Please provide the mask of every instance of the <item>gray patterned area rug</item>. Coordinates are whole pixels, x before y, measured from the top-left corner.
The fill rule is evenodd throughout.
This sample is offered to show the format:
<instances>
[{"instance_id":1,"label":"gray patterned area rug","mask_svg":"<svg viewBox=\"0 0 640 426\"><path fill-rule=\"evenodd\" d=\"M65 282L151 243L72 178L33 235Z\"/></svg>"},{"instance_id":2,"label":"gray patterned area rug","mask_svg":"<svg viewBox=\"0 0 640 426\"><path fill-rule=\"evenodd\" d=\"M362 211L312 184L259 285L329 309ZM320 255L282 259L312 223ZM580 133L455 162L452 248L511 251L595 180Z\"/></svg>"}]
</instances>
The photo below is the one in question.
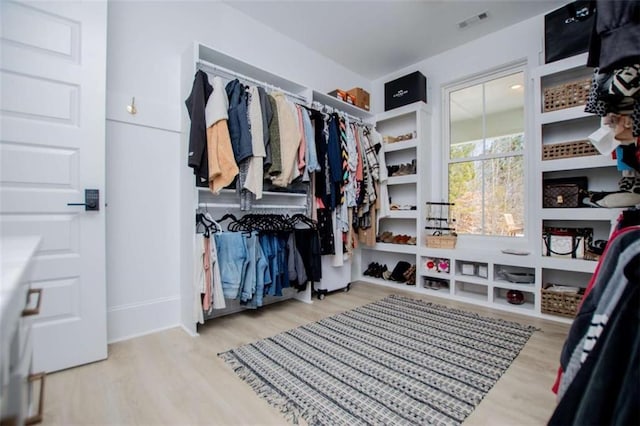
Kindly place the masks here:
<instances>
[{"instance_id":1,"label":"gray patterned area rug","mask_svg":"<svg viewBox=\"0 0 640 426\"><path fill-rule=\"evenodd\" d=\"M281 411L289 421L297 424L302 419L312 425L460 424L474 409L510 365L536 328L399 296L390 296L379 301L219 354L255 392Z\"/></svg>"}]
</instances>

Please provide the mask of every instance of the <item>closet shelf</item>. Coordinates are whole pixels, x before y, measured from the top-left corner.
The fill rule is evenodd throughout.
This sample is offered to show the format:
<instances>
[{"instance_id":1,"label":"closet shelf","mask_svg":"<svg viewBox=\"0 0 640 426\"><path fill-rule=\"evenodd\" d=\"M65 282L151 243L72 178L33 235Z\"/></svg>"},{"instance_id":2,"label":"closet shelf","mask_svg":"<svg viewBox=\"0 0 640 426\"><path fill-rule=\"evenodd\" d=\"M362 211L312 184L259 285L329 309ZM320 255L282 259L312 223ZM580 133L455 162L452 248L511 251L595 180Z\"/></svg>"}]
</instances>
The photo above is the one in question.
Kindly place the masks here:
<instances>
[{"instance_id":1,"label":"closet shelf","mask_svg":"<svg viewBox=\"0 0 640 426\"><path fill-rule=\"evenodd\" d=\"M392 176L388 178L387 183L389 185L410 184L415 184L417 181L417 175L413 174L412 175L398 176Z\"/></svg>"},{"instance_id":2,"label":"closet shelf","mask_svg":"<svg viewBox=\"0 0 640 426\"><path fill-rule=\"evenodd\" d=\"M542 76L547 76L564 72L567 70L572 69L586 68L587 58L588 54L586 53L581 54L539 66L532 73L533 77L539 78Z\"/></svg>"},{"instance_id":3,"label":"closet shelf","mask_svg":"<svg viewBox=\"0 0 640 426\"><path fill-rule=\"evenodd\" d=\"M419 101L414 103L410 104L388 111L381 113L376 115L376 122L379 124L384 121L397 118L406 115L413 114L417 111L421 110L430 114L432 109L424 102Z\"/></svg>"},{"instance_id":4,"label":"closet shelf","mask_svg":"<svg viewBox=\"0 0 640 426\"><path fill-rule=\"evenodd\" d=\"M414 149L417 147L418 141L417 139L411 139L409 140L391 143L385 143L384 148L385 152L392 152L404 150L409 149Z\"/></svg>"},{"instance_id":5,"label":"closet shelf","mask_svg":"<svg viewBox=\"0 0 640 426\"><path fill-rule=\"evenodd\" d=\"M587 208L545 208L541 210L541 216L543 220L575 220L576 218L580 218L580 220L597 221L615 221L624 209L622 208Z\"/></svg>"},{"instance_id":6,"label":"closet shelf","mask_svg":"<svg viewBox=\"0 0 640 426\"><path fill-rule=\"evenodd\" d=\"M298 197L303 198L308 197L306 193L289 192L271 191L263 191L263 196L277 196ZM219 194L235 194L236 191L233 189L222 189ZM200 192L202 192L216 196L207 188L199 187L196 189Z\"/></svg>"},{"instance_id":7,"label":"closet shelf","mask_svg":"<svg viewBox=\"0 0 640 426\"><path fill-rule=\"evenodd\" d=\"M584 111L585 105L581 105L572 108L568 108L540 114L540 125L548 124L589 117L593 117L594 115L590 113Z\"/></svg>"},{"instance_id":8,"label":"closet shelf","mask_svg":"<svg viewBox=\"0 0 640 426\"><path fill-rule=\"evenodd\" d=\"M263 82L267 85L306 97L307 87L252 65L205 45L195 42L195 53L197 56L197 61L205 65L210 65L222 67L261 82Z\"/></svg>"},{"instance_id":9,"label":"closet shelf","mask_svg":"<svg viewBox=\"0 0 640 426\"><path fill-rule=\"evenodd\" d=\"M348 114L365 120L369 120L373 118L373 113L343 101L333 96L314 90L313 89L312 94L313 101L316 101L324 105L331 107Z\"/></svg>"},{"instance_id":10,"label":"closet shelf","mask_svg":"<svg viewBox=\"0 0 640 426\"><path fill-rule=\"evenodd\" d=\"M536 306L530 302L526 302L520 305L516 305L509 303L506 299L500 298L494 298L494 304L499 305L501 309L513 312L526 311L533 311Z\"/></svg>"},{"instance_id":11,"label":"closet shelf","mask_svg":"<svg viewBox=\"0 0 640 426\"><path fill-rule=\"evenodd\" d=\"M377 243L373 246L368 246L362 245L360 249L367 250L372 250L399 253L414 254L415 256L416 250L416 245L403 244L383 243Z\"/></svg>"},{"instance_id":12,"label":"closet shelf","mask_svg":"<svg viewBox=\"0 0 640 426\"><path fill-rule=\"evenodd\" d=\"M568 158L542 161L540 168L542 172L557 171L572 170L587 169L603 167L613 167L616 165L615 161L610 156L600 155L595 155L591 156Z\"/></svg>"},{"instance_id":13,"label":"closet shelf","mask_svg":"<svg viewBox=\"0 0 640 426\"><path fill-rule=\"evenodd\" d=\"M382 216L379 218L384 219L416 219L417 217L417 211L415 210L391 210L389 215L387 216Z\"/></svg>"},{"instance_id":14,"label":"closet shelf","mask_svg":"<svg viewBox=\"0 0 640 426\"><path fill-rule=\"evenodd\" d=\"M453 277L456 281L466 283L474 284L488 287L490 283L488 279L475 276L471 275L455 274Z\"/></svg>"},{"instance_id":15,"label":"closet shelf","mask_svg":"<svg viewBox=\"0 0 640 426\"><path fill-rule=\"evenodd\" d=\"M594 261L578 259L547 257L543 256L541 259L541 264L542 268L569 271L590 273L594 273L598 262Z\"/></svg>"},{"instance_id":16,"label":"closet shelf","mask_svg":"<svg viewBox=\"0 0 640 426\"><path fill-rule=\"evenodd\" d=\"M536 284L512 283L507 281L501 280L496 280L492 283L495 288L507 289L518 290L525 292L536 293Z\"/></svg>"}]
</instances>

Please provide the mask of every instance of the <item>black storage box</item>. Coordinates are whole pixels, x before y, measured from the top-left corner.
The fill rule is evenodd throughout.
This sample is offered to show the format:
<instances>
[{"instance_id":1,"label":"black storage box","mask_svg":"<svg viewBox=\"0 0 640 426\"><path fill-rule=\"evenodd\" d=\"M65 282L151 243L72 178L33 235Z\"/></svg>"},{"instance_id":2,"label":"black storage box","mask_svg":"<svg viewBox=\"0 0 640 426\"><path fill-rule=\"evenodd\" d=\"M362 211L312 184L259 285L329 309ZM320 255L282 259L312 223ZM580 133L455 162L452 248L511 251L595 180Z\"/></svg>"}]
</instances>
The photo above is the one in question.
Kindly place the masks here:
<instances>
[{"instance_id":1,"label":"black storage box","mask_svg":"<svg viewBox=\"0 0 640 426\"><path fill-rule=\"evenodd\" d=\"M392 81L385 83L385 111L400 107L415 102L420 101L427 102L426 81L426 77L418 71L409 74Z\"/></svg>"},{"instance_id":2,"label":"black storage box","mask_svg":"<svg viewBox=\"0 0 640 426\"><path fill-rule=\"evenodd\" d=\"M572 3L568 4L545 15L545 63L549 63L579 54L587 51L589 47L589 42L593 27L595 13L590 7L590 1L586 0L577 0Z\"/></svg>"}]
</instances>

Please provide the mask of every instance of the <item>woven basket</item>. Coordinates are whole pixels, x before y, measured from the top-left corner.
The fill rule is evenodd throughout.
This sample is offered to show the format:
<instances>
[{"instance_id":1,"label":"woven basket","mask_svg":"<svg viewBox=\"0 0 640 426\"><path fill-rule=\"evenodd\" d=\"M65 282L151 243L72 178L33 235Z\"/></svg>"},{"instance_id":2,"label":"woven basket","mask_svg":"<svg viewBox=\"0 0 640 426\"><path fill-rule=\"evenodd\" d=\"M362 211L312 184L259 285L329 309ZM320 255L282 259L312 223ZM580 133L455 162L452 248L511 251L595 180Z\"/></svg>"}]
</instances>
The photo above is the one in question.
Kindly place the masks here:
<instances>
[{"instance_id":1,"label":"woven basket","mask_svg":"<svg viewBox=\"0 0 640 426\"><path fill-rule=\"evenodd\" d=\"M595 147L587 140L583 140L579 141L575 141L552 144L543 144L542 159L543 161L563 158L567 158L588 156L599 155L599 153Z\"/></svg>"},{"instance_id":2,"label":"woven basket","mask_svg":"<svg viewBox=\"0 0 640 426\"><path fill-rule=\"evenodd\" d=\"M426 243L427 247L434 248L455 248L456 243L457 239L457 236L445 235L440 235L436 236L426 236Z\"/></svg>"},{"instance_id":3,"label":"woven basket","mask_svg":"<svg viewBox=\"0 0 640 426\"><path fill-rule=\"evenodd\" d=\"M543 112L547 112L570 108L586 104L591 86L591 77L583 79L569 82L556 86L545 88L543 95Z\"/></svg>"},{"instance_id":4,"label":"woven basket","mask_svg":"<svg viewBox=\"0 0 640 426\"><path fill-rule=\"evenodd\" d=\"M542 288L541 309L542 313L556 315L565 317L574 318L577 312L578 306L583 296L583 294L553 291Z\"/></svg>"}]
</instances>

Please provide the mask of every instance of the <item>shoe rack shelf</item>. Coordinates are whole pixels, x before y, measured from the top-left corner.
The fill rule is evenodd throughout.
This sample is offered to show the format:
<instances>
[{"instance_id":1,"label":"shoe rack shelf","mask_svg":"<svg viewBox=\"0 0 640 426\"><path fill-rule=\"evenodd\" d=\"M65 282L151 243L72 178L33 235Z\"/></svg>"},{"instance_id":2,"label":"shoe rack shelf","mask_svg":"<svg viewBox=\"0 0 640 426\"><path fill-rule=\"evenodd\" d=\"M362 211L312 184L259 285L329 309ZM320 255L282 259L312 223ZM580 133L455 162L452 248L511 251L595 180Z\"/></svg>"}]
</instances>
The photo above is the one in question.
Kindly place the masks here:
<instances>
[{"instance_id":1,"label":"shoe rack shelf","mask_svg":"<svg viewBox=\"0 0 640 426\"><path fill-rule=\"evenodd\" d=\"M415 206L415 210L397 209L390 210L389 215L380 219L378 234L390 233L394 236L407 235L415 239L416 244L398 244L379 242L373 247L361 246L359 267L356 271L357 275L353 278L389 287L410 289L416 287L392 281L388 281L362 274L372 262L386 265L391 271L400 260L418 266L418 247L421 238L420 221L422 214L420 202L423 197L425 177L422 167L429 162L426 157L430 132L430 109L424 102L418 102L376 115L375 120L377 129L382 135L385 141L382 148L385 154L386 166L399 166L399 175L389 176L385 183L390 199L390 204L402 207Z\"/></svg>"},{"instance_id":2,"label":"shoe rack shelf","mask_svg":"<svg viewBox=\"0 0 640 426\"><path fill-rule=\"evenodd\" d=\"M589 135L600 127L600 118L596 115L584 112L584 105L548 112L544 111L545 91L550 88L591 77L593 70L585 66L586 62L586 53L539 67L531 72L534 95L534 123L533 152L535 163L533 177L541 183L546 179L576 177L586 176L588 180L588 191L616 191L620 175L611 156L595 155L548 159L543 158L544 148L551 144L556 144L587 140ZM536 185L535 190L535 209L531 218L534 222L534 232L540 235L546 226L574 228L588 227L594 230L593 240L607 239L621 209L593 208L589 207L575 208L542 208L542 185ZM532 238L535 244L533 250L537 267L534 293L536 297L534 309L535 314L545 318L556 319L563 318L542 313L540 305L541 289L549 284L569 285L582 288L586 287L597 265L597 261L589 260L542 256L543 243L541 238Z\"/></svg>"}]
</instances>

